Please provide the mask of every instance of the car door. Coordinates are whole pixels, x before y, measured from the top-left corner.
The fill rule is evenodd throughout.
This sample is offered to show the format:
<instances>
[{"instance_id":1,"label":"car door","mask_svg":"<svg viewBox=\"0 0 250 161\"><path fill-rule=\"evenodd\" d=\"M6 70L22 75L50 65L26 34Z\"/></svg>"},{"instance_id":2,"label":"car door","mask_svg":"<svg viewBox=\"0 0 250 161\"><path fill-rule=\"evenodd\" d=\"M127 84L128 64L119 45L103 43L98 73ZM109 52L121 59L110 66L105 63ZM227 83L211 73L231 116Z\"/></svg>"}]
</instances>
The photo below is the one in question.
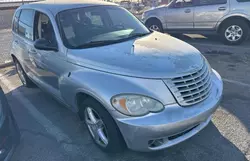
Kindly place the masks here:
<instances>
[{"instance_id":1,"label":"car door","mask_svg":"<svg viewBox=\"0 0 250 161\"><path fill-rule=\"evenodd\" d=\"M169 6L167 9L166 14L167 29L193 29L194 25L193 23L194 19L194 9L193 0L174 0Z\"/></svg>"},{"instance_id":2,"label":"car door","mask_svg":"<svg viewBox=\"0 0 250 161\"><path fill-rule=\"evenodd\" d=\"M229 11L229 0L196 0L196 6L194 10L194 28L197 29L215 29L216 25L220 19L226 15Z\"/></svg>"},{"instance_id":3,"label":"car door","mask_svg":"<svg viewBox=\"0 0 250 161\"><path fill-rule=\"evenodd\" d=\"M59 91L59 76L63 73L63 69L65 68L61 67L65 64L66 60L66 56L59 49L58 51L54 50L40 50L36 48L34 46L30 49L29 53L31 58L32 58L35 71L38 77L37 82L38 80L39 84L51 93L57 96L60 96ZM54 29L54 27L50 18L47 14L38 11L37 10L35 14L34 25L34 36L35 42L40 39L44 39L50 43L57 48L58 43L57 42L56 35Z\"/></svg>"}]
</instances>

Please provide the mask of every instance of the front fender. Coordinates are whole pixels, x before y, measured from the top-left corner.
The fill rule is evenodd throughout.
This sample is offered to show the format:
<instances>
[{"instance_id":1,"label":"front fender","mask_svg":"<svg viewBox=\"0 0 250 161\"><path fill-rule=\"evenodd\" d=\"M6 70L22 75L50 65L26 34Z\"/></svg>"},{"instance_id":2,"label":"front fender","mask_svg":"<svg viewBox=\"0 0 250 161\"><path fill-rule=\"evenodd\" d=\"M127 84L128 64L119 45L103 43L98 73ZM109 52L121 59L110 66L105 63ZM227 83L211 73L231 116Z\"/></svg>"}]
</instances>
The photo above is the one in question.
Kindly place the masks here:
<instances>
[{"instance_id":1,"label":"front fender","mask_svg":"<svg viewBox=\"0 0 250 161\"><path fill-rule=\"evenodd\" d=\"M145 18L144 16L142 19L143 23L145 24L147 21L148 20L151 18L156 18L161 21L161 22L164 28L166 24L166 18L165 20L166 12L166 7L160 7L162 8L157 8L144 13Z\"/></svg>"},{"instance_id":2,"label":"front fender","mask_svg":"<svg viewBox=\"0 0 250 161\"><path fill-rule=\"evenodd\" d=\"M60 86L61 94L66 103L70 105L74 108L73 111L77 112L78 110L76 99L76 95L79 93L83 93L87 94L91 96L97 100L109 111L113 111L115 110L112 106L110 101L113 96L120 94L138 94L148 96L158 100L164 104L170 104L175 103L175 100L162 80L152 79L146 79L129 77L111 74L97 71L89 69L82 69L84 70L79 70L72 72L68 75L61 78L60 81Z\"/></svg>"}]
</instances>

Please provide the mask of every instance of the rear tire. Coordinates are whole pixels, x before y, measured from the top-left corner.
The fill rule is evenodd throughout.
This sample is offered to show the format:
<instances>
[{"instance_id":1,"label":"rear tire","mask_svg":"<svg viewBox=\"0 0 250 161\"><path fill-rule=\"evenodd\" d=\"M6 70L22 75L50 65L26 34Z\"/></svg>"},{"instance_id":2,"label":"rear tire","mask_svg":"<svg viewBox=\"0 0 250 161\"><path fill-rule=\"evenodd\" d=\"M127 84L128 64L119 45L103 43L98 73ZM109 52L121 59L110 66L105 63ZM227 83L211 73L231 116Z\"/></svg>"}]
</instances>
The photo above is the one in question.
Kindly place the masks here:
<instances>
[{"instance_id":1,"label":"rear tire","mask_svg":"<svg viewBox=\"0 0 250 161\"><path fill-rule=\"evenodd\" d=\"M151 19L150 21L149 19L147 23L146 21L146 25L148 28L149 29L153 31L163 32L162 33L164 32L162 25L162 23L157 19Z\"/></svg>"},{"instance_id":2,"label":"rear tire","mask_svg":"<svg viewBox=\"0 0 250 161\"><path fill-rule=\"evenodd\" d=\"M112 117L107 111L100 103L93 99L89 97L81 104L79 112L80 117L85 119L84 120L85 124L91 137L97 146L102 150L106 152L112 153L116 153L121 152L125 149L126 145L118 127ZM102 130L102 134L106 137L107 141L102 141L106 139L101 139L101 135L97 136L97 140L95 136L99 134L97 132L100 126L94 127L89 127L93 125L94 124L90 124L91 122L91 118L90 118L88 113L88 109L91 109L94 115L95 119L95 120L99 120L96 122L101 122L103 123Z\"/></svg>"},{"instance_id":3,"label":"rear tire","mask_svg":"<svg viewBox=\"0 0 250 161\"><path fill-rule=\"evenodd\" d=\"M23 69L21 65L17 59L14 59L14 63L16 68L17 74L18 74L21 81L25 87L30 88L36 87L35 86L33 82L32 82Z\"/></svg>"},{"instance_id":4,"label":"rear tire","mask_svg":"<svg viewBox=\"0 0 250 161\"><path fill-rule=\"evenodd\" d=\"M240 44L248 38L249 32L249 27L247 23L243 20L239 19L235 19L233 20L229 20L222 24L222 28L220 30L220 34L219 32L222 41L223 41L224 44L231 45L238 45Z\"/></svg>"}]
</instances>

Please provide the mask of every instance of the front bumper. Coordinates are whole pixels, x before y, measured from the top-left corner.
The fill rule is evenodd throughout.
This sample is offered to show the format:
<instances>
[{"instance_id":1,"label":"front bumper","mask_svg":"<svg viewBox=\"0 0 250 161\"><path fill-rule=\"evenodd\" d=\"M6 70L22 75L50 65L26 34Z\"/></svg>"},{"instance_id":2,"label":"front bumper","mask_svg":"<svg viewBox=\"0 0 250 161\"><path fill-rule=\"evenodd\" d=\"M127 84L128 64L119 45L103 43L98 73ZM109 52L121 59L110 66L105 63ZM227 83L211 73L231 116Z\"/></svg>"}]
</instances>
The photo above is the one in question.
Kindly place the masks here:
<instances>
[{"instance_id":1,"label":"front bumper","mask_svg":"<svg viewBox=\"0 0 250 161\"><path fill-rule=\"evenodd\" d=\"M223 85L222 81L219 75L216 71L213 71L212 77L213 85L212 90L210 95L207 99L200 103L189 107L182 107L177 104L167 105L165 108L165 110L159 113L152 113L148 115L142 117L138 117L120 118L115 119L120 130L128 147L133 150L146 152L160 150L172 146L181 142L191 137L196 134L200 131L207 126L211 119L212 115L218 107L221 97L222 97ZM154 145L156 141L158 142L156 146Z\"/></svg>"}]
</instances>

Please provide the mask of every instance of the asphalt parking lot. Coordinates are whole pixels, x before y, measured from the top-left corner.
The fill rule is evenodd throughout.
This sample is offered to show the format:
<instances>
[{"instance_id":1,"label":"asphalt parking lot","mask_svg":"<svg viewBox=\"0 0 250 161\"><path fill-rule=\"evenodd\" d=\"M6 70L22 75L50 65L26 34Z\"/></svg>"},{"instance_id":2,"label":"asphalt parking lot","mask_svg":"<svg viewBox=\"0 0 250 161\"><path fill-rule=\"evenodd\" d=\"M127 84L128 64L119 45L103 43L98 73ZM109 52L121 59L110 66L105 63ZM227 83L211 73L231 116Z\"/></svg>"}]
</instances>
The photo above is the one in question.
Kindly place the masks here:
<instances>
[{"instance_id":1,"label":"asphalt parking lot","mask_svg":"<svg viewBox=\"0 0 250 161\"><path fill-rule=\"evenodd\" d=\"M195 136L188 140L180 144L162 151L149 153L141 153L128 150L123 153L117 154L108 154L104 153L97 148L92 141L86 129L82 124L76 114L73 113L62 105L57 102L48 94L37 88L29 89L22 86L20 81L13 66L0 69L0 84L3 88L21 131L21 141L14 154L11 161L109 161L201 161L241 161L250 160L250 111L249 107L250 103L250 43L249 41L240 46L229 47L221 44L216 37L205 37L198 35L188 35L180 38L196 47L206 56L212 67L216 69L221 75L224 81L224 95L220 107L214 115L211 123L203 130ZM7 29L1 30L0 45L1 52L8 52L9 42L11 38L11 32Z\"/></svg>"}]
</instances>

